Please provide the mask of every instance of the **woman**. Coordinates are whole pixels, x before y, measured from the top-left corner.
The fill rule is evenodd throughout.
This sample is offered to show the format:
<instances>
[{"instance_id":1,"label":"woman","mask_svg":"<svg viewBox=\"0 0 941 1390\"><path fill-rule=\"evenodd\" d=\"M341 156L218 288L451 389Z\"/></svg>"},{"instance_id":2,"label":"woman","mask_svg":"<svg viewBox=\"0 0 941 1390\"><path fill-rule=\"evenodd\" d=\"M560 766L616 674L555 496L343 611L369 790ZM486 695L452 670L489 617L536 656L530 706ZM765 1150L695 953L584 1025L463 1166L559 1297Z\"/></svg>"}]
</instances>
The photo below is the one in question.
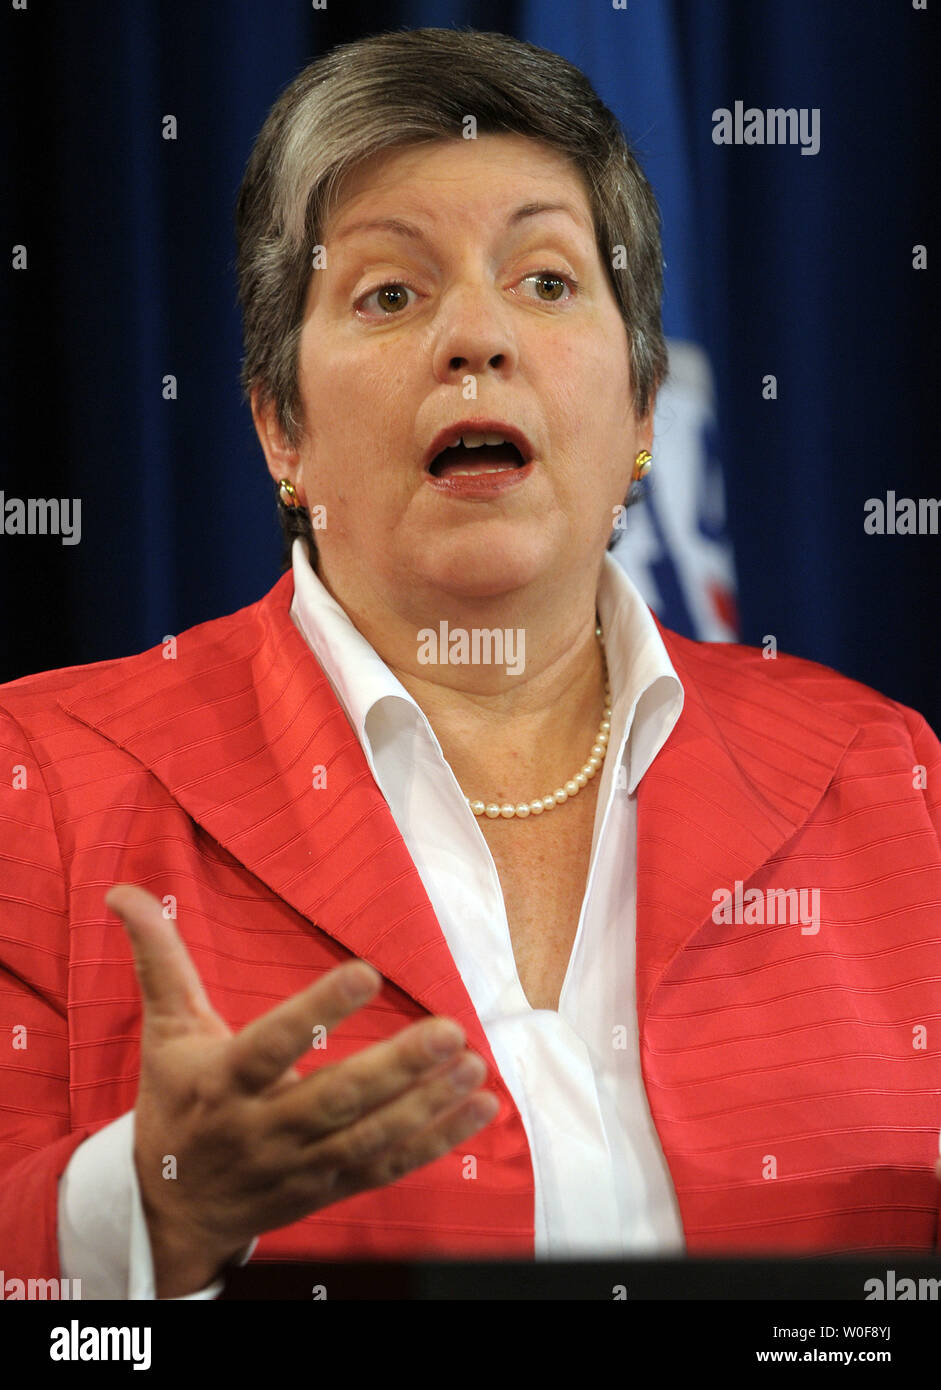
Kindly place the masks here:
<instances>
[{"instance_id":1,"label":"woman","mask_svg":"<svg viewBox=\"0 0 941 1390\"><path fill-rule=\"evenodd\" d=\"M941 749L922 718L872 691L811 663L689 642L660 628L606 550L615 510L651 463L653 404L665 371L658 222L653 196L611 116L580 73L558 57L501 35L429 30L382 35L336 51L299 75L269 114L246 171L237 216L247 396L292 542L290 570L262 601L131 658L29 678L2 689L2 737L15 773L3 794L4 1016L23 1045L6 1068L0 1237L10 1274L82 1277L86 1297L212 1297L227 1261L248 1259L935 1248L939 1053L931 1033L937 974Z\"/></svg>"}]
</instances>

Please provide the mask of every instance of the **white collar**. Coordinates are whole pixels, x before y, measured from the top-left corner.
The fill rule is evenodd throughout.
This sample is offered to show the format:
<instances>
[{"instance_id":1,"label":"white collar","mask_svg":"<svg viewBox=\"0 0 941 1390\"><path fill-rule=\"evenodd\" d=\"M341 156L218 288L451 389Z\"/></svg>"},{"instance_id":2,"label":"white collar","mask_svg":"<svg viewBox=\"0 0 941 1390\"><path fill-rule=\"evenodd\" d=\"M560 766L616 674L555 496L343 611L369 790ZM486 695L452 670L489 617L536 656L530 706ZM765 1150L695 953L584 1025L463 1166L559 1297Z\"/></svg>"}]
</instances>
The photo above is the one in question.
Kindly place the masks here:
<instances>
[{"instance_id":1,"label":"white collar","mask_svg":"<svg viewBox=\"0 0 941 1390\"><path fill-rule=\"evenodd\" d=\"M633 792L665 742L680 716L685 694L648 607L621 565L606 553L596 601L604 635L612 697L611 749L617 749L619 762L630 736L628 791ZM295 589L290 615L321 665L375 773L367 724L368 716L381 700L400 700L415 710L437 746L437 740L418 704L373 649L319 579L309 561L304 541L296 539L291 550Z\"/></svg>"}]
</instances>

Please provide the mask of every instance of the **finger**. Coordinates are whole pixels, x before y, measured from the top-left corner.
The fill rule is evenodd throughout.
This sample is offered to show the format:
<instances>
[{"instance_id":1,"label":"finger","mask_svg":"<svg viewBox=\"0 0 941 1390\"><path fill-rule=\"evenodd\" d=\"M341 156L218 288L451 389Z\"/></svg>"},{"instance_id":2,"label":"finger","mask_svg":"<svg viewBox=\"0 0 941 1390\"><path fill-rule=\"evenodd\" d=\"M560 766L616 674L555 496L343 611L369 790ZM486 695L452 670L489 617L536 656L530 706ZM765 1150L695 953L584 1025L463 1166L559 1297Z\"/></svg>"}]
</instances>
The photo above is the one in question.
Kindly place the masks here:
<instances>
[{"instance_id":1,"label":"finger","mask_svg":"<svg viewBox=\"0 0 941 1390\"><path fill-rule=\"evenodd\" d=\"M313 1029L322 1025L328 1032L372 997L381 985L381 975L365 962L356 960L330 971L327 975L249 1024L233 1037L227 1051L225 1064L232 1083L247 1092L258 1093L277 1081L288 1067L313 1045Z\"/></svg>"},{"instance_id":2,"label":"finger","mask_svg":"<svg viewBox=\"0 0 941 1390\"><path fill-rule=\"evenodd\" d=\"M340 1063L323 1066L281 1095L269 1111L270 1121L284 1132L295 1135L305 1142L313 1142L352 1125L368 1113L406 1092L433 1069L439 1069L463 1047L464 1031L453 1020L434 1018L407 1027L394 1037L365 1048Z\"/></svg>"},{"instance_id":3,"label":"finger","mask_svg":"<svg viewBox=\"0 0 941 1390\"><path fill-rule=\"evenodd\" d=\"M154 1018L187 1018L217 1016L206 994L200 977L173 922L164 916L162 904L154 895L135 885L121 884L112 887L105 896L105 905L121 919L131 943L145 1012Z\"/></svg>"},{"instance_id":4,"label":"finger","mask_svg":"<svg viewBox=\"0 0 941 1390\"><path fill-rule=\"evenodd\" d=\"M428 1127L412 1136L406 1141L365 1166L341 1172L331 1191L331 1201L339 1201L350 1195L395 1182L406 1174L437 1160L491 1122L499 1112L499 1098L491 1092L479 1092L440 1116Z\"/></svg>"},{"instance_id":5,"label":"finger","mask_svg":"<svg viewBox=\"0 0 941 1390\"><path fill-rule=\"evenodd\" d=\"M361 1169L378 1161L428 1128L442 1114L453 1109L469 1091L477 1088L485 1080L487 1069L482 1059L463 1049L451 1062L391 1102L369 1113L357 1122L333 1131L329 1138L311 1142L306 1152L306 1160L312 1169L323 1171Z\"/></svg>"}]
</instances>

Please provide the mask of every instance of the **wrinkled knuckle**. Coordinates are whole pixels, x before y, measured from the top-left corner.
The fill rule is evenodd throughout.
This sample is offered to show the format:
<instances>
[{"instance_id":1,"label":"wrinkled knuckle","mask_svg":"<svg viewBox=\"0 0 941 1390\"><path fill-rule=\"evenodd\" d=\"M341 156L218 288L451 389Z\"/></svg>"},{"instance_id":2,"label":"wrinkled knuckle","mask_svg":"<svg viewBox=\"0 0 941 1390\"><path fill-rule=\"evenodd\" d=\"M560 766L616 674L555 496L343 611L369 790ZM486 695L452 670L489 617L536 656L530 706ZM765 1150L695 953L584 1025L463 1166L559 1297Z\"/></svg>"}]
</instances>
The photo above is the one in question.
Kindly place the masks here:
<instances>
[{"instance_id":1,"label":"wrinkled knuckle","mask_svg":"<svg viewBox=\"0 0 941 1390\"><path fill-rule=\"evenodd\" d=\"M290 1037L286 1028L278 1028L267 1032L255 1045L252 1051L252 1062L261 1067L266 1073L284 1069L288 1066L292 1050Z\"/></svg>"},{"instance_id":2,"label":"wrinkled knuckle","mask_svg":"<svg viewBox=\"0 0 941 1390\"><path fill-rule=\"evenodd\" d=\"M351 1079L333 1080L324 1090L319 1103L320 1117L330 1128L343 1128L353 1122L359 1115L362 1103L360 1088Z\"/></svg>"},{"instance_id":3,"label":"wrinkled knuckle","mask_svg":"<svg viewBox=\"0 0 941 1390\"><path fill-rule=\"evenodd\" d=\"M385 1136L381 1126L374 1124L357 1127L348 1135L344 1157L348 1165L356 1167L371 1163L382 1153L385 1146Z\"/></svg>"}]
</instances>

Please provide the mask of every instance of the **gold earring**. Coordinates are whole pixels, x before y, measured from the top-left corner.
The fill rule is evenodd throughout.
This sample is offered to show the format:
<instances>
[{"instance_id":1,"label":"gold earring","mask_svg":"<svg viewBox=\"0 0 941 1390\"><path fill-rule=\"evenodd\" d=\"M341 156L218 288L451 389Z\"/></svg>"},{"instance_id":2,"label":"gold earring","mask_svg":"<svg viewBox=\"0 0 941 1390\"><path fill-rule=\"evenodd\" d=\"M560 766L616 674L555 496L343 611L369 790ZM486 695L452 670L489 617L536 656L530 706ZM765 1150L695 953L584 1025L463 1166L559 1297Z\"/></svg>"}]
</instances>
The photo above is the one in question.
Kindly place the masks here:
<instances>
[{"instance_id":1,"label":"gold earring","mask_svg":"<svg viewBox=\"0 0 941 1390\"><path fill-rule=\"evenodd\" d=\"M646 450L641 450L636 455L632 477L632 481L636 482L641 480L649 473L652 463L652 455Z\"/></svg>"},{"instance_id":2,"label":"gold earring","mask_svg":"<svg viewBox=\"0 0 941 1390\"><path fill-rule=\"evenodd\" d=\"M281 479L279 483L279 502L287 509L298 509L301 505L298 499L296 491L292 483L286 479Z\"/></svg>"}]
</instances>

